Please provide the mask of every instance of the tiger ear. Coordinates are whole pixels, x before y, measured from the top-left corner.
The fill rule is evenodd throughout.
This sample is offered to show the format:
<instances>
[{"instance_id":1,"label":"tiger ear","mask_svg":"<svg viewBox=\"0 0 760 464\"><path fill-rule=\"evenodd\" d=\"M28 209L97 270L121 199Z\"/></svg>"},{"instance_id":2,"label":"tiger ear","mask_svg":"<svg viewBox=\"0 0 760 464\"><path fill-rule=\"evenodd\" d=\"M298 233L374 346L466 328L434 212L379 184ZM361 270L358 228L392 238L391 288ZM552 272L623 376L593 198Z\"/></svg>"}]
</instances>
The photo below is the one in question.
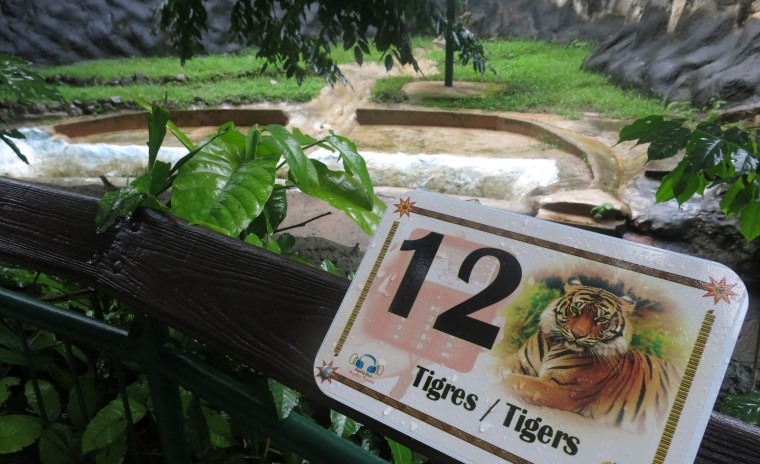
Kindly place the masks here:
<instances>
[{"instance_id":1,"label":"tiger ear","mask_svg":"<svg viewBox=\"0 0 760 464\"><path fill-rule=\"evenodd\" d=\"M579 278L575 276L573 276L568 279L565 284L564 287L565 294L567 294L578 289L578 288L583 287L583 285Z\"/></svg>"},{"instance_id":2,"label":"tiger ear","mask_svg":"<svg viewBox=\"0 0 760 464\"><path fill-rule=\"evenodd\" d=\"M621 302L621 306L625 313L631 313L635 309L636 303L635 297L630 294L624 296L619 298Z\"/></svg>"}]
</instances>

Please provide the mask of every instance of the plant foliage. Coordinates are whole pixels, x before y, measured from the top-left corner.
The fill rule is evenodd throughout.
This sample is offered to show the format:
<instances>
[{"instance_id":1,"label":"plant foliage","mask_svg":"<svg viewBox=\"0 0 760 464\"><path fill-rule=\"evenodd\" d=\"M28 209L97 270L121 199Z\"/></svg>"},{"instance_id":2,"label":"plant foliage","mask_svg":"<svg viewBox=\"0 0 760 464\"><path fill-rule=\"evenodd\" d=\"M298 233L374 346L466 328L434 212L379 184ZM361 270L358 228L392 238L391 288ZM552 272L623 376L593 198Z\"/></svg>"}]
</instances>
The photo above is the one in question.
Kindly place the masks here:
<instances>
[{"instance_id":1,"label":"plant foliage","mask_svg":"<svg viewBox=\"0 0 760 464\"><path fill-rule=\"evenodd\" d=\"M410 64L419 71L413 52L411 39L412 33L430 33L436 36L450 29L454 45L463 64L472 63L474 69L482 74L488 65L482 45L461 23L449 24L440 3L432 0L386 0L364 1L326 0L318 2L311 0L264 1L236 0L230 11L230 39L239 43L258 48L257 57L267 60L263 70L269 65L282 66L287 77L294 77L300 85L310 70L322 76L332 85L338 80L345 83L346 79L331 56L331 49L341 46L346 50L352 50L356 62L361 64L370 52L370 43L376 47L387 70L393 67L394 59L403 65ZM160 28L169 33L172 44L183 62L203 50L202 37L207 28L207 17L203 0L166 0L160 8ZM320 30L312 35L304 33L307 14L315 14Z\"/></svg>"},{"instance_id":2,"label":"plant foliage","mask_svg":"<svg viewBox=\"0 0 760 464\"><path fill-rule=\"evenodd\" d=\"M719 205L725 214L736 216L739 222L739 230L749 242L760 236L760 178L758 174L758 144L760 140L757 129L743 129L736 127L724 127L713 122L702 122L695 124L685 119L667 119L662 116L647 116L620 130L619 142L634 141L638 144L650 143L647 151L648 161L669 158L683 152L683 158L672 172L665 176L656 194L656 201L663 202L674 198L680 205L696 194L703 195L707 187L723 186L727 188Z\"/></svg>"},{"instance_id":3,"label":"plant foliage","mask_svg":"<svg viewBox=\"0 0 760 464\"><path fill-rule=\"evenodd\" d=\"M760 391L752 391L744 394L727 397L723 402L720 407L721 412L738 418L746 422L756 425L760 425Z\"/></svg>"},{"instance_id":4,"label":"plant foliage","mask_svg":"<svg viewBox=\"0 0 760 464\"><path fill-rule=\"evenodd\" d=\"M4 54L0 54L0 88L2 92L24 104L32 104L40 100L53 100L63 103L64 99L55 87L49 86L42 75L28 62L17 57ZM24 139L24 135L16 129L0 129L0 140L11 148L18 158L28 165L28 160L21 152L12 139Z\"/></svg>"},{"instance_id":5,"label":"plant foliage","mask_svg":"<svg viewBox=\"0 0 760 464\"><path fill-rule=\"evenodd\" d=\"M298 188L306 194L322 200L348 215L368 234L373 232L385 208L384 203L376 197L365 163L352 142L345 138L334 134L319 140L306 136L296 129L292 133L281 125L252 126L244 136L231 122L220 126L217 133L204 139L197 147L170 122L168 111L155 103L150 109L149 126L149 157L147 171L123 189L107 193L100 202L96 220L97 232L104 232L121 217L129 217L140 205L163 211L168 211L190 222L280 253L290 239L273 237L287 210L286 188ZM155 158L168 128L188 150L188 154L172 165ZM337 152L343 164L344 171L332 170L319 161L309 158L303 150L317 145ZM288 165L288 177L284 186L276 183L276 170L283 165ZM171 202L163 205L158 197L173 186Z\"/></svg>"}]
</instances>

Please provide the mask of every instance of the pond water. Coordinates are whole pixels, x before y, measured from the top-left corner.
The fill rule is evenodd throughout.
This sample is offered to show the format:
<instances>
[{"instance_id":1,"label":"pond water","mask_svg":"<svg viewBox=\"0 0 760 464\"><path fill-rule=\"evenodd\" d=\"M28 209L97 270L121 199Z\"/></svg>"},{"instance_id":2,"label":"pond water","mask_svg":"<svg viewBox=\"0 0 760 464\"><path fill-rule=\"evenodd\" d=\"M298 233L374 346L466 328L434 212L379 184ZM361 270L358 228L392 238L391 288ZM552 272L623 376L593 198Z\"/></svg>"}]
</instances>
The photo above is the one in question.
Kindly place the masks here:
<instances>
[{"instance_id":1,"label":"pond water","mask_svg":"<svg viewBox=\"0 0 760 464\"><path fill-rule=\"evenodd\" d=\"M362 151L375 185L427 190L443 193L509 200L521 198L536 188L548 186L560 179L560 171L555 160L546 158L509 158L474 156L451 153L415 154ZM136 177L144 171L147 158L147 145L99 143L70 143L52 136L43 129L20 129L27 139L16 140L16 144L29 161L28 165L19 160L9 147L0 143L0 175L33 180L47 180L105 176L109 178ZM159 153L159 160L174 161L186 154L186 150L180 147L164 146ZM309 154L332 167L338 167L339 160L336 154L324 149L319 149Z\"/></svg>"}]
</instances>

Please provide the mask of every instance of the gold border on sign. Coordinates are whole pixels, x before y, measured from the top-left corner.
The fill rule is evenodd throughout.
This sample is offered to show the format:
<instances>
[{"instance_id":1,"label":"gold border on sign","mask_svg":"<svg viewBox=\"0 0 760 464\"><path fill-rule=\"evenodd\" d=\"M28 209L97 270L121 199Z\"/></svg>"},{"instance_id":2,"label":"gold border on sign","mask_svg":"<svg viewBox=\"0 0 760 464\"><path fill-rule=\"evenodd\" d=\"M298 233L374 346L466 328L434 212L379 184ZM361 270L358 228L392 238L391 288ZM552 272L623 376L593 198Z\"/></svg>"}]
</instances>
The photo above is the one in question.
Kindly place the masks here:
<instances>
[{"instance_id":1,"label":"gold border on sign","mask_svg":"<svg viewBox=\"0 0 760 464\"><path fill-rule=\"evenodd\" d=\"M410 416L435 427L440 430L501 458L509 461L515 464L533 464L532 462L511 453L495 445L451 425L426 413L413 408L401 402L374 390L363 384L336 373L333 379L374 399L390 406Z\"/></svg>"},{"instance_id":2,"label":"gold border on sign","mask_svg":"<svg viewBox=\"0 0 760 464\"><path fill-rule=\"evenodd\" d=\"M691 387L713 325L716 318L713 311L708 311L705 315L692 351L690 356L682 379L668 418L652 464L660 464L664 463L683 410L684 405Z\"/></svg>"},{"instance_id":3,"label":"gold border on sign","mask_svg":"<svg viewBox=\"0 0 760 464\"><path fill-rule=\"evenodd\" d=\"M334 352L335 357L339 356L347 337L353 326L360 310L372 285L380 266L395 235L399 225L399 221L394 221L380 251L377 259L364 286L340 337L336 345Z\"/></svg>"}]
</instances>

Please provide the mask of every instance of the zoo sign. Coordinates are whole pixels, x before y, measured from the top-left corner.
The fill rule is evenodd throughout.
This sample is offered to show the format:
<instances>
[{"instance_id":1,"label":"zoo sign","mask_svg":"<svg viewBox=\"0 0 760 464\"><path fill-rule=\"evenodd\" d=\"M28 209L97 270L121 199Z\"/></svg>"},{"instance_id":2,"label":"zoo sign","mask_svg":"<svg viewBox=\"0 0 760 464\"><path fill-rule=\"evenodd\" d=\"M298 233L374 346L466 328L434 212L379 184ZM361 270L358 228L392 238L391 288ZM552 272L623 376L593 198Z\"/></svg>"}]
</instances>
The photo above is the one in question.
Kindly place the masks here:
<instances>
[{"instance_id":1,"label":"zoo sign","mask_svg":"<svg viewBox=\"0 0 760 464\"><path fill-rule=\"evenodd\" d=\"M731 270L719 264L429 193L410 192L387 211L315 360L315 380L325 394L461 461L471 463L681 463L693 461L748 305L746 288Z\"/></svg>"}]
</instances>

